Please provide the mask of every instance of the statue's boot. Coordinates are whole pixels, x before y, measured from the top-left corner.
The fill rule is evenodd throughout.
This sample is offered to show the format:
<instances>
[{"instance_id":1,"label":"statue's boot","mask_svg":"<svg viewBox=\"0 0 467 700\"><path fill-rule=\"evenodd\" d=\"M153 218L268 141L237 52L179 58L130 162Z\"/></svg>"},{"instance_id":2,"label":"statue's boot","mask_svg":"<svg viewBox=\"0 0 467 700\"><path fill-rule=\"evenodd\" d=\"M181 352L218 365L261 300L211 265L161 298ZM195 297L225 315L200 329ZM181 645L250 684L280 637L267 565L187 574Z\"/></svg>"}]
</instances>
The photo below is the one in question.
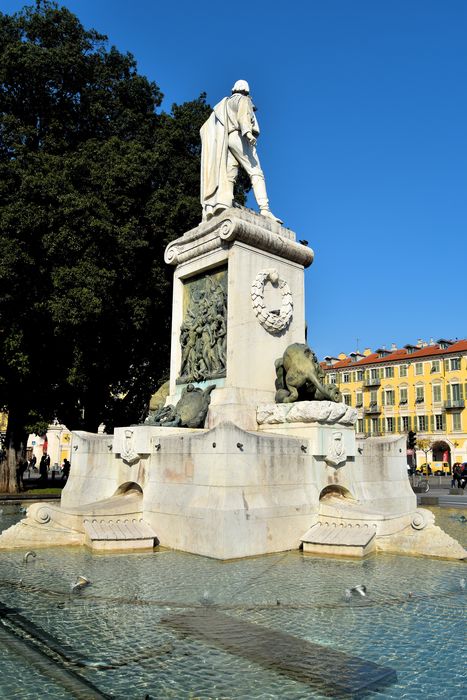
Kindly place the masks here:
<instances>
[{"instance_id":1,"label":"statue's boot","mask_svg":"<svg viewBox=\"0 0 467 700\"><path fill-rule=\"evenodd\" d=\"M218 204L215 206L208 205L204 207L202 220L207 221L211 220L215 216L217 216L227 209L229 207L225 204Z\"/></svg>"},{"instance_id":2,"label":"statue's boot","mask_svg":"<svg viewBox=\"0 0 467 700\"><path fill-rule=\"evenodd\" d=\"M283 224L283 221L277 217L270 211L269 207L261 207L260 209L260 213L261 215L271 219L280 224Z\"/></svg>"},{"instance_id":3,"label":"statue's boot","mask_svg":"<svg viewBox=\"0 0 467 700\"><path fill-rule=\"evenodd\" d=\"M260 175L252 175L251 180L252 186L256 201L260 209L260 214L281 224L284 223L269 210L269 201L267 195L264 176Z\"/></svg>"},{"instance_id":4,"label":"statue's boot","mask_svg":"<svg viewBox=\"0 0 467 700\"><path fill-rule=\"evenodd\" d=\"M212 215L217 216L220 214L228 208L227 205L223 204L217 204Z\"/></svg>"}]
</instances>

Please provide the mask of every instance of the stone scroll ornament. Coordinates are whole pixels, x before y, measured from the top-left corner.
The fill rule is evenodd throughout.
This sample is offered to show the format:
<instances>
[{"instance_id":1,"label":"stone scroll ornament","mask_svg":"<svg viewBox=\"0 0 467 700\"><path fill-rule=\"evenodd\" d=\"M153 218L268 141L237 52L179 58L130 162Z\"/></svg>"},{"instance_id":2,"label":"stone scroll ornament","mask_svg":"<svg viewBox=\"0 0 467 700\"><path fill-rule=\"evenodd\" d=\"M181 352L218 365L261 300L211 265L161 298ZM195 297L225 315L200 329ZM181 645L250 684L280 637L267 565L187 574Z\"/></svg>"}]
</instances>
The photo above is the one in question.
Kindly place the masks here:
<instances>
[{"instance_id":1,"label":"stone scroll ornament","mask_svg":"<svg viewBox=\"0 0 467 700\"><path fill-rule=\"evenodd\" d=\"M290 324L293 313L293 300L291 291L286 281L279 277L279 273L276 269L273 268L260 271L251 286L251 296L253 309L257 317L259 322L265 330L272 334L279 334L287 329ZM264 289L265 285L268 281L274 286L280 289L282 296L282 302L279 310L267 310L264 299Z\"/></svg>"}]
</instances>

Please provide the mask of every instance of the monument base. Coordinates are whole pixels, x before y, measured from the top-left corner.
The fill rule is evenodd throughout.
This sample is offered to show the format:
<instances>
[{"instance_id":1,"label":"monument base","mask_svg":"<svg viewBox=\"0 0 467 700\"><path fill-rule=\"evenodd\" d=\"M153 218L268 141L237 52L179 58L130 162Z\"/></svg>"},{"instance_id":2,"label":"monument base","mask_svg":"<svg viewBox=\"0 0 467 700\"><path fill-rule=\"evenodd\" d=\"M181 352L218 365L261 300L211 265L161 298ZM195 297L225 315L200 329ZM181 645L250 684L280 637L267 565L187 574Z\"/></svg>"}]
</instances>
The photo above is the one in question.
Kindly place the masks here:
<instances>
[{"instance_id":1,"label":"monument base","mask_svg":"<svg viewBox=\"0 0 467 700\"><path fill-rule=\"evenodd\" d=\"M257 410L257 430L247 431L227 421L209 429L189 429L142 426L117 429L113 437L80 432L73 434L73 467L59 507L48 504L35 504L29 508L25 519L0 535L0 548L85 544L93 549L116 550L144 548L159 543L166 547L224 560L302 548L322 554L362 555L379 550L461 559L467 555L462 547L434 526L431 512L418 509L404 463L404 437L383 441L366 440L363 448L357 449L353 424L354 411L345 405L328 402L303 402L285 405L263 404ZM316 537L333 529L346 537L335 538L333 543ZM432 551L423 529L438 531Z\"/></svg>"}]
</instances>

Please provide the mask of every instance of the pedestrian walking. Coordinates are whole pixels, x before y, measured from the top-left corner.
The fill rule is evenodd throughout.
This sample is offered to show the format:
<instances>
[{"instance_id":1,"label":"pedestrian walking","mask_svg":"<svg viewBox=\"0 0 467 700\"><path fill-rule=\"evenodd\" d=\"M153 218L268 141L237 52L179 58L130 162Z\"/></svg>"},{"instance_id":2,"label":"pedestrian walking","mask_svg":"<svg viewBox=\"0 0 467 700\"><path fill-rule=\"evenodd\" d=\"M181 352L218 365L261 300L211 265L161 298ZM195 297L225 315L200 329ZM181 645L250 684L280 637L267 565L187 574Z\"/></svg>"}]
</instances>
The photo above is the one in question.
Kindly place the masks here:
<instances>
[{"instance_id":1,"label":"pedestrian walking","mask_svg":"<svg viewBox=\"0 0 467 700\"><path fill-rule=\"evenodd\" d=\"M64 458L63 464L61 468L62 470L62 482L65 484L67 481L69 476L71 465L68 459Z\"/></svg>"},{"instance_id":2,"label":"pedestrian walking","mask_svg":"<svg viewBox=\"0 0 467 700\"><path fill-rule=\"evenodd\" d=\"M452 479L451 483L451 487L455 487L457 483L457 488L460 488L460 481L462 474L462 467L461 463L457 462L453 465Z\"/></svg>"},{"instance_id":3,"label":"pedestrian walking","mask_svg":"<svg viewBox=\"0 0 467 700\"><path fill-rule=\"evenodd\" d=\"M39 468L40 480L41 484L46 485L48 478L48 471L50 464L50 456L46 453L44 453L41 458Z\"/></svg>"}]
</instances>

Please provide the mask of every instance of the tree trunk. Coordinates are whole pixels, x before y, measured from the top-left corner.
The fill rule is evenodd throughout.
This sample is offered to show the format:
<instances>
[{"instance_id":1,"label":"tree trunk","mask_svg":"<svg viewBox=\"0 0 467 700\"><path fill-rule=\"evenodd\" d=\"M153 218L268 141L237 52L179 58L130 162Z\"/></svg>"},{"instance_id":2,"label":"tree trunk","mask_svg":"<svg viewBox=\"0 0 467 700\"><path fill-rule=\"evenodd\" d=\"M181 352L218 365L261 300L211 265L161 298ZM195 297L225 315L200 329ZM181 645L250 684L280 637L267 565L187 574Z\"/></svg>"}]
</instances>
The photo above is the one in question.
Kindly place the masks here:
<instances>
[{"instance_id":1,"label":"tree trunk","mask_svg":"<svg viewBox=\"0 0 467 700\"><path fill-rule=\"evenodd\" d=\"M14 494L19 492L18 485L16 479L16 472L17 466L20 460L25 457L25 448L27 437L26 433L23 427L24 423L14 409L9 409L8 422L6 437L6 457L0 464L0 493Z\"/></svg>"},{"instance_id":2,"label":"tree trunk","mask_svg":"<svg viewBox=\"0 0 467 700\"><path fill-rule=\"evenodd\" d=\"M18 492L16 480L16 476L17 454L13 446L7 444L5 459L0 464L0 493L5 493L9 494Z\"/></svg>"}]
</instances>

